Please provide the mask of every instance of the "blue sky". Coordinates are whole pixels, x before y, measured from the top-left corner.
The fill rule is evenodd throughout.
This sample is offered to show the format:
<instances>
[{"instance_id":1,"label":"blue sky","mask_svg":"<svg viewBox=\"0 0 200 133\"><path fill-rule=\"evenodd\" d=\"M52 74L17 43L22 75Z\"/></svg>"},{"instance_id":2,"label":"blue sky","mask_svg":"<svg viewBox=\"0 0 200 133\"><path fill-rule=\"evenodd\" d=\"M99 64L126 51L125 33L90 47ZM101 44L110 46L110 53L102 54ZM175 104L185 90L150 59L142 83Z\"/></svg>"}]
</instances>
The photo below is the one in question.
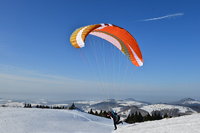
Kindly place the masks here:
<instances>
[{"instance_id":1,"label":"blue sky","mask_svg":"<svg viewBox=\"0 0 200 133\"><path fill-rule=\"evenodd\" d=\"M81 1L81 0L45 0L13 1L9 0L5 1L1 0L0 3L0 97L11 98L38 98L59 99L63 100L68 99L125 98L131 97L139 100L158 101L172 101L180 98L189 97L199 99L200 89L200 55L199 51L200 47L200 25L200 10L198 6L200 3L198 0L162 0L154 0L150 1L144 0L125 0L121 1L111 0L100 1L88 0ZM139 68L132 65L125 56L115 49L106 41L90 36L86 40L86 47L82 49L76 49L71 46L69 40L71 34L75 29L86 25L100 23L111 23L117 25L126 29L135 37L139 44L144 57L144 66Z\"/></svg>"}]
</instances>

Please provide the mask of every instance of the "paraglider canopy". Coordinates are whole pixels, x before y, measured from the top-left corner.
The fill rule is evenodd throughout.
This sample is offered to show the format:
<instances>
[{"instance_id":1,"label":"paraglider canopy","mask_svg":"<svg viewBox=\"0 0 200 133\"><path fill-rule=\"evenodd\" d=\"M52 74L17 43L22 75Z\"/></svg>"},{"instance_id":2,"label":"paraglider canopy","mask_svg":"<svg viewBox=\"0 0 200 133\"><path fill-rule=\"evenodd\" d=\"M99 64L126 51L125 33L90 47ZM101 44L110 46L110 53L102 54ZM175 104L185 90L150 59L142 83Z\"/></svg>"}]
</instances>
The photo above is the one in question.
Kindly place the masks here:
<instances>
[{"instance_id":1,"label":"paraglider canopy","mask_svg":"<svg viewBox=\"0 0 200 133\"><path fill-rule=\"evenodd\" d=\"M72 45L76 48L81 48L85 46L85 41L86 37L90 34L99 37L108 41L116 47L129 58L132 63L136 66L141 66L143 65L143 61L142 54L141 52L138 44L132 35L126 30L122 28L112 24L93 24L95 25L91 25L85 26L75 30L72 34L70 38L70 41Z\"/></svg>"}]
</instances>

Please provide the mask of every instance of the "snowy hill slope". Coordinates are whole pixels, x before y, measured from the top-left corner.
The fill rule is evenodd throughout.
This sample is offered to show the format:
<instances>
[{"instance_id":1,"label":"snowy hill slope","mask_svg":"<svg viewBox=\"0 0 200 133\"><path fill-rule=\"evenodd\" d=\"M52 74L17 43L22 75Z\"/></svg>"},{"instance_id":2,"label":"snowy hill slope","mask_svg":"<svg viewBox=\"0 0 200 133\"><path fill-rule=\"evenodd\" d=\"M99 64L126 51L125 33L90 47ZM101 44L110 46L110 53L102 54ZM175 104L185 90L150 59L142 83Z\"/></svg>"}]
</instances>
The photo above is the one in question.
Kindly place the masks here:
<instances>
[{"instance_id":1,"label":"snowy hill slope","mask_svg":"<svg viewBox=\"0 0 200 133\"><path fill-rule=\"evenodd\" d=\"M154 121L150 121L146 122L133 124L129 125L120 126L117 131L112 132L115 133L200 133L200 114L194 114L192 115L184 116L173 118L166 119Z\"/></svg>"},{"instance_id":2,"label":"snowy hill slope","mask_svg":"<svg viewBox=\"0 0 200 133\"><path fill-rule=\"evenodd\" d=\"M183 106L189 107L198 112L200 112L200 101L198 100L197 100L190 98L185 98L178 101L174 102L171 103L171 104Z\"/></svg>"},{"instance_id":3,"label":"snowy hill slope","mask_svg":"<svg viewBox=\"0 0 200 133\"><path fill-rule=\"evenodd\" d=\"M185 98L178 101L174 102L171 103L173 104L177 104L182 105L186 104L184 105L193 104L200 104L200 101L190 98Z\"/></svg>"},{"instance_id":4,"label":"snowy hill slope","mask_svg":"<svg viewBox=\"0 0 200 133\"><path fill-rule=\"evenodd\" d=\"M59 110L47 109L25 108L16 108L0 107L0 133L137 133L195 133L200 133L200 114L198 113L191 115L183 116L174 118L170 118L156 121L149 121L141 123L119 125L117 131L113 131L113 127L112 120L100 117L95 116L85 113L73 110Z\"/></svg>"},{"instance_id":5,"label":"snowy hill slope","mask_svg":"<svg viewBox=\"0 0 200 133\"><path fill-rule=\"evenodd\" d=\"M73 110L74 111L68 110L62 110L44 109L22 108L12 108L0 107L0 133L108 133L112 132L113 129L112 120L87 114L88 113L85 113Z\"/></svg>"},{"instance_id":6,"label":"snowy hill slope","mask_svg":"<svg viewBox=\"0 0 200 133\"><path fill-rule=\"evenodd\" d=\"M190 114L194 113L198 113L190 108L181 106L174 105L160 104L153 104L151 105L143 106L141 109L148 111L151 115L152 110L153 111L160 111L165 110L169 109L167 110L177 109L179 113L192 113Z\"/></svg>"}]
</instances>

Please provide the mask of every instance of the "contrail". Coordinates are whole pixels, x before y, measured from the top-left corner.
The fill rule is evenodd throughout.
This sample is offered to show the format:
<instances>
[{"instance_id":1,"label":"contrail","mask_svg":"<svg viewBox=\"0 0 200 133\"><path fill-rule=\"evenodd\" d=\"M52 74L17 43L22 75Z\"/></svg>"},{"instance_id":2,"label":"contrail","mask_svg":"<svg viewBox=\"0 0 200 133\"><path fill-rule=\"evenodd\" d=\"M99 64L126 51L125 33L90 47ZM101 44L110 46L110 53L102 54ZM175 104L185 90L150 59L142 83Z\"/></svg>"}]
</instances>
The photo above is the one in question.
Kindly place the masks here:
<instances>
[{"instance_id":1,"label":"contrail","mask_svg":"<svg viewBox=\"0 0 200 133\"><path fill-rule=\"evenodd\" d=\"M142 21L152 21L164 19L175 17L179 16L183 16L185 14L183 13L174 13L176 14L171 14L159 17L152 18L141 20Z\"/></svg>"}]
</instances>

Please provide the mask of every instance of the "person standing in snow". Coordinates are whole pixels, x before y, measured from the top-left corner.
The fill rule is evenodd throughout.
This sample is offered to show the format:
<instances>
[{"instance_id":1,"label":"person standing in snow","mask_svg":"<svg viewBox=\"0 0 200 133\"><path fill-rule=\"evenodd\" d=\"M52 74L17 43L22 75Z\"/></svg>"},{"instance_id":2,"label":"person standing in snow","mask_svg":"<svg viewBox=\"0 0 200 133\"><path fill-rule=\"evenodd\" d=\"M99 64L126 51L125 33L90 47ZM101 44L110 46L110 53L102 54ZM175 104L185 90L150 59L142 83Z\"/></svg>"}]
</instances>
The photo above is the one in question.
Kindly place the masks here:
<instances>
[{"instance_id":1,"label":"person standing in snow","mask_svg":"<svg viewBox=\"0 0 200 133\"><path fill-rule=\"evenodd\" d=\"M115 129L114 130L118 129L117 128L117 124L121 124L119 123L124 124L122 123L124 122L120 121L120 117L117 113L113 111L109 111L108 114L109 118L110 116L112 120L113 118L113 122Z\"/></svg>"}]
</instances>

